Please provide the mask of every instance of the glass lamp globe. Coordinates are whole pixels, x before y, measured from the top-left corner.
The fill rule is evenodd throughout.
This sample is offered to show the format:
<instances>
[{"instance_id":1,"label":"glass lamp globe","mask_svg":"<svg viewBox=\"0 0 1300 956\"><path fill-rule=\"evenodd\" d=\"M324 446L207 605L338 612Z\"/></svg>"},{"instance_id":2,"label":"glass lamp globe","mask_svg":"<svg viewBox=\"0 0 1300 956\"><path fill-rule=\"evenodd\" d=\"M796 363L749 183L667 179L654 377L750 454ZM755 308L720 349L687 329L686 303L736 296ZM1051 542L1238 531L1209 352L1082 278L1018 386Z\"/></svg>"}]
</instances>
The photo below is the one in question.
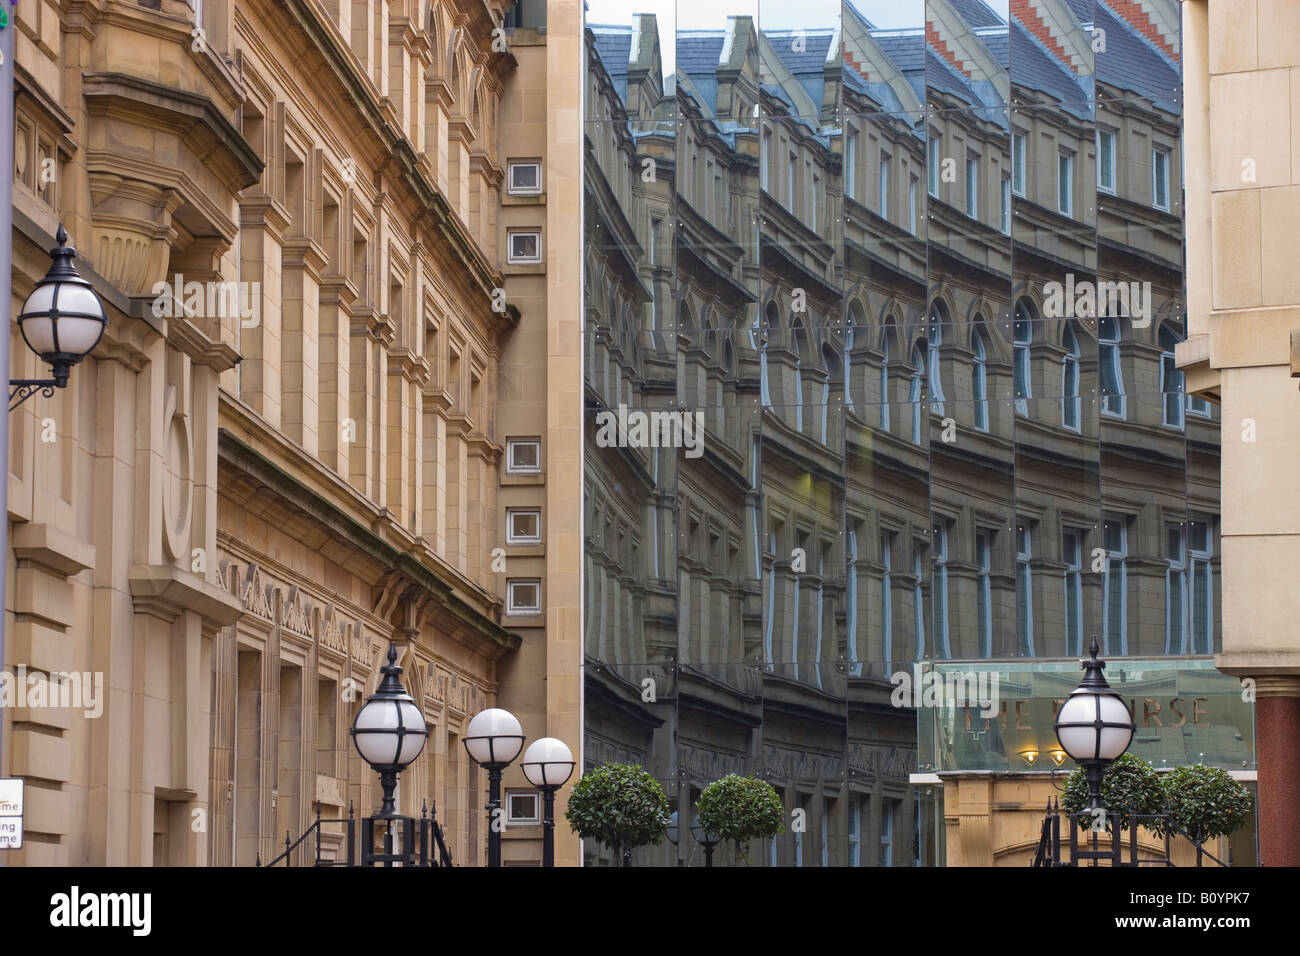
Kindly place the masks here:
<instances>
[{"instance_id":1,"label":"glass lamp globe","mask_svg":"<svg viewBox=\"0 0 1300 956\"><path fill-rule=\"evenodd\" d=\"M569 748L563 741L548 737L539 739L530 744L524 754L522 768L526 779L534 786L542 789L555 788L563 785L571 776L576 764Z\"/></svg>"},{"instance_id":2,"label":"glass lamp globe","mask_svg":"<svg viewBox=\"0 0 1300 956\"><path fill-rule=\"evenodd\" d=\"M715 843L720 842L719 838L713 834L707 833L699 823L698 818L692 823L691 830L692 835L696 841L702 844Z\"/></svg>"},{"instance_id":3,"label":"glass lamp globe","mask_svg":"<svg viewBox=\"0 0 1300 956\"><path fill-rule=\"evenodd\" d=\"M679 837L678 811L674 810L670 815L670 822L666 829L666 835L668 840L675 845L678 843Z\"/></svg>"},{"instance_id":4,"label":"glass lamp globe","mask_svg":"<svg viewBox=\"0 0 1300 956\"><path fill-rule=\"evenodd\" d=\"M489 708L475 715L468 724L463 741L466 751L473 760L486 767L503 767L511 763L519 754L523 747L525 739L521 726L513 714L501 708Z\"/></svg>"},{"instance_id":5,"label":"glass lamp globe","mask_svg":"<svg viewBox=\"0 0 1300 956\"><path fill-rule=\"evenodd\" d=\"M396 665L396 648L390 645L388 657L389 664L381 670L385 675L378 689L366 701L358 712L350 731L357 751L370 766L377 770L402 770L417 758L425 745L428 734L427 725L417 704L405 691L400 682L401 668Z\"/></svg>"},{"instance_id":6,"label":"glass lamp globe","mask_svg":"<svg viewBox=\"0 0 1300 956\"><path fill-rule=\"evenodd\" d=\"M1135 731L1135 724L1127 707L1118 693L1112 690L1101 674L1106 662L1097 659L1098 648L1095 639L1090 648L1091 658L1083 663L1086 672L1082 681L1061 706L1054 722L1054 728L1062 749L1077 762L1112 762L1128 749Z\"/></svg>"},{"instance_id":7,"label":"glass lamp globe","mask_svg":"<svg viewBox=\"0 0 1300 956\"><path fill-rule=\"evenodd\" d=\"M74 265L76 250L66 245L69 236L61 224L56 237L59 245L49 252L53 261L47 273L38 283L21 308L17 320L22 335L28 347L52 367L54 380L61 387L65 386L71 367L83 359L100 341L108 321L102 301L89 282L80 276Z\"/></svg>"}]
</instances>

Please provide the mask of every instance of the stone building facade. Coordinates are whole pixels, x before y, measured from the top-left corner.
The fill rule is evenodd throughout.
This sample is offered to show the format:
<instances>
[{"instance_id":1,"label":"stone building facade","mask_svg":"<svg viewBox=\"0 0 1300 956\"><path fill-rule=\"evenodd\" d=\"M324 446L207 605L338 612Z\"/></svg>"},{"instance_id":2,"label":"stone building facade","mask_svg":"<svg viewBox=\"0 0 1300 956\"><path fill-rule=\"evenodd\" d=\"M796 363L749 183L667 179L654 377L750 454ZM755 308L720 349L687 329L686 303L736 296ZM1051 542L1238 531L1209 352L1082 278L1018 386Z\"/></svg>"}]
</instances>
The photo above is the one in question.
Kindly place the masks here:
<instances>
[{"instance_id":1,"label":"stone building facade","mask_svg":"<svg viewBox=\"0 0 1300 956\"><path fill-rule=\"evenodd\" d=\"M489 705L515 710L529 739L555 735L580 748L575 577L561 571L572 532L578 447L548 384L575 379L577 328L547 319L577 309L577 252L552 241L577 213L577 168L548 154L576 122L577 73L556 60L557 47L578 42L577 7L555 3L560 29L552 44L539 6L395 0L39 1L18 6L13 314L46 268L56 226L63 221L111 315L103 342L53 398L35 397L12 416L5 667L102 673L106 702L95 720L59 709L5 709L1 774L27 779L27 844L6 863L249 865L270 860L316 818L368 813L378 802L377 776L357 757L346 730L376 680L390 640L431 729L427 749L401 778L400 810L435 807L458 865L484 862L486 779L460 745L467 720ZM509 827L507 862L540 859L540 826ZM12 377L35 377L38 363L11 325ZM577 840L560 827L558 861L576 860ZM327 827L325 855L343 856L339 827ZM506 785L535 800L515 768Z\"/></svg>"}]
</instances>

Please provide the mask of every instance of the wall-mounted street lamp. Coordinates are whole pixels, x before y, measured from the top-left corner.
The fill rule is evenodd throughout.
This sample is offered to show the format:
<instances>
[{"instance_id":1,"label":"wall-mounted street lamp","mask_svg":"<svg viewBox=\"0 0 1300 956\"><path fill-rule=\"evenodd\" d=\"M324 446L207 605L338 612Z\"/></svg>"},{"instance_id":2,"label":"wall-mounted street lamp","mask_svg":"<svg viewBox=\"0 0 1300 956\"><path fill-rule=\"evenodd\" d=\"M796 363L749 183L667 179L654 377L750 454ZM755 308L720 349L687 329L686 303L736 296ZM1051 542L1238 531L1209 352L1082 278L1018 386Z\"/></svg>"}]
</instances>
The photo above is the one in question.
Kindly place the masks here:
<instances>
[{"instance_id":1,"label":"wall-mounted street lamp","mask_svg":"<svg viewBox=\"0 0 1300 956\"><path fill-rule=\"evenodd\" d=\"M52 378L10 380L10 413L38 391L51 398L55 388L66 388L72 367L82 360L100 341L108 321L102 301L89 282L80 276L75 267L76 250L67 245L68 235L61 223L56 234L58 246L51 250L52 265L25 302L16 320L26 345L51 367Z\"/></svg>"},{"instance_id":2,"label":"wall-mounted street lamp","mask_svg":"<svg viewBox=\"0 0 1300 956\"><path fill-rule=\"evenodd\" d=\"M1104 769L1128 749L1136 729L1135 722L1121 696L1109 686L1102 673L1106 663L1097 657L1099 648L1095 637L1090 644L1090 659L1080 663L1085 671L1084 678L1061 706L1053 725L1062 749L1077 763L1084 768L1089 790L1089 802L1084 813L1101 808L1100 786Z\"/></svg>"},{"instance_id":3,"label":"wall-mounted street lamp","mask_svg":"<svg viewBox=\"0 0 1300 956\"><path fill-rule=\"evenodd\" d=\"M543 867L554 867L554 793L570 778L576 764L568 746L558 739L549 737L536 740L528 748L523 757L522 769L527 780L543 793Z\"/></svg>"},{"instance_id":4,"label":"wall-mounted street lamp","mask_svg":"<svg viewBox=\"0 0 1300 956\"><path fill-rule=\"evenodd\" d=\"M489 826L488 843L488 867L501 867L501 829L504 823L499 818L502 770L517 758L524 746L525 738L518 720L509 712L499 708L489 708L480 712L469 721L463 741L466 751L475 762L487 769L489 777L489 801L487 805Z\"/></svg>"}]
</instances>

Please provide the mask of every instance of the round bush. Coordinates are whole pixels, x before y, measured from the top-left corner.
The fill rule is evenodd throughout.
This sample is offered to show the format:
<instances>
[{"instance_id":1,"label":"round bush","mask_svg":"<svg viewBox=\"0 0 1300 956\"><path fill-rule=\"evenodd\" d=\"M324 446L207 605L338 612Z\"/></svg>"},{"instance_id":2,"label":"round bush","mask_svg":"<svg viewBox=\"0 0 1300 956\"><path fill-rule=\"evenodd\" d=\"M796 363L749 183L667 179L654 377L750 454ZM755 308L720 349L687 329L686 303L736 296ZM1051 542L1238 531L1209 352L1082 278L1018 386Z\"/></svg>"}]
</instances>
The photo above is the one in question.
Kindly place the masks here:
<instances>
[{"instance_id":1,"label":"round bush","mask_svg":"<svg viewBox=\"0 0 1300 956\"><path fill-rule=\"evenodd\" d=\"M1128 830L1127 814L1134 808L1138 814L1163 814L1165 810L1165 794L1159 775L1148 763L1132 753L1126 753L1108 767L1103 775L1101 787L1102 804L1107 813L1106 830L1110 829L1109 817L1119 816L1121 829ZM1088 803L1088 788L1083 767L1077 767L1069 774L1060 804L1067 813L1077 816L1080 826L1089 827L1093 826L1093 817L1082 812ZM1161 821L1154 820L1143 823L1159 835L1163 833Z\"/></svg>"},{"instance_id":2,"label":"round bush","mask_svg":"<svg viewBox=\"0 0 1300 956\"><path fill-rule=\"evenodd\" d=\"M659 782L641 766L611 763L594 768L582 776L573 787L565 814L572 830L585 839L597 840L615 850L662 843L669 821L669 802Z\"/></svg>"},{"instance_id":3,"label":"round bush","mask_svg":"<svg viewBox=\"0 0 1300 956\"><path fill-rule=\"evenodd\" d=\"M1225 770L1197 764L1178 767L1166 774L1163 781L1173 824L1192 839L1200 843L1233 833L1247 822L1253 804L1247 787L1234 780Z\"/></svg>"},{"instance_id":4,"label":"round bush","mask_svg":"<svg viewBox=\"0 0 1300 956\"><path fill-rule=\"evenodd\" d=\"M702 792L698 804L696 823L709 833L724 839L734 840L741 853L750 839L769 839L783 830L784 807L774 788L767 782L754 778L731 774L709 784Z\"/></svg>"}]
</instances>

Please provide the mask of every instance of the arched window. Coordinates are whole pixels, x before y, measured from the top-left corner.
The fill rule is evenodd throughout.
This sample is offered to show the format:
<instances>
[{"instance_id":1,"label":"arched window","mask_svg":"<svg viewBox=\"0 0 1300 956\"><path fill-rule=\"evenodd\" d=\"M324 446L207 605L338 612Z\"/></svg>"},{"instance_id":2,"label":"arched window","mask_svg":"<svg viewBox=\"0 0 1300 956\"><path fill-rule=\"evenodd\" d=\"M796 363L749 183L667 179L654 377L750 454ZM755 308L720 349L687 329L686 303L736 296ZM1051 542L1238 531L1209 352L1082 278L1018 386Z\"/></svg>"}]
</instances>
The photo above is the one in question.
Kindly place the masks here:
<instances>
[{"instance_id":1,"label":"arched window","mask_svg":"<svg viewBox=\"0 0 1300 956\"><path fill-rule=\"evenodd\" d=\"M1120 359L1120 341L1119 324L1114 317L1102 316L1099 320L1099 351L1098 356L1102 399L1101 410L1102 414L1122 418L1126 416L1126 406Z\"/></svg>"},{"instance_id":2,"label":"arched window","mask_svg":"<svg viewBox=\"0 0 1300 956\"><path fill-rule=\"evenodd\" d=\"M853 363L853 354L855 346L860 342L865 345L866 321L860 304L855 302L850 305L845 338L845 349L843 358L844 368L844 398L846 409L854 410L853 387L854 370Z\"/></svg>"},{"instance_id":3,"label":"arched window","mask_svg":"<svg viewBox=\"0 0 1300 956\"><path fill-rule=\"evenodd\" d=\"M936 301L932 309L928 330L927 366L928 372L928 385L931 397L931 411L941 416L944 412L944 397L941 380L941 357L940 349L942 345L946 311L940 302Z\"/></svg>"},{"instance_id":4,"label":"arched window","mask_svg":"<svg viewBox=\"0 0 1300 956\"><path fill-rule=\"evenodd\" d=\"M974 423L976 430L989 431L989 412L987 396L987 355L982 333L977 329L972 336L972 392L974 403Z\"/></svg>"},{"instance_id":5,"label":"arched window","mask_svg":"<svg viewBox=\"0 0 1300 956\"><path fill-rule=\"evenodd\" d=\"M1171 427L1181 429L1184 424L1184 384L1182 371L1176 367L1174 353L1178 337L1169 325L1165 325L1160 328L1159 341L1162 350L1160 383L1163 401L1162 424Z\"/></svg>"},{"instance_id":6,"label":"arched window","mask_svg":"<svg viewBox=\"0 0 1300 956\"><path fill-rule=\"evenodd\" d=\"M1062 374L1062 426L1076 432L1080 430L1079 363L1080 354L1077 340L1071 325L1067 324L1064 329L1063 344L1065 351Z\"/></svg>"},{"instance_id":7,"label":"arched window","mask_svg":"<svg viewBox=\"0 0 1300 956\"><path fill-rule=\"evenodd\" d=\"M1030 376L1030 348L1033 338L1033 320L1031 307L1022 299L1016 306L1015 310L1013 336L1014 342L1013 368L1015 409L1018 414L1028 415L1027 399L1031 397Z\"/></svg>"},{"instance_id":8,"label":"arched window","mask_svg":"<svg viewBox=\"0 0 1300 956\"><path fill-rule=\"evenodd\" d=\"M917 444L922 443L922 426L923 416L921 399L926 366L927 348L925 340L920 340L913 349L912 360L913 370L911 376L909 390L909 401L912 413L912 441Z\"/></svg>"}]
</instances>

